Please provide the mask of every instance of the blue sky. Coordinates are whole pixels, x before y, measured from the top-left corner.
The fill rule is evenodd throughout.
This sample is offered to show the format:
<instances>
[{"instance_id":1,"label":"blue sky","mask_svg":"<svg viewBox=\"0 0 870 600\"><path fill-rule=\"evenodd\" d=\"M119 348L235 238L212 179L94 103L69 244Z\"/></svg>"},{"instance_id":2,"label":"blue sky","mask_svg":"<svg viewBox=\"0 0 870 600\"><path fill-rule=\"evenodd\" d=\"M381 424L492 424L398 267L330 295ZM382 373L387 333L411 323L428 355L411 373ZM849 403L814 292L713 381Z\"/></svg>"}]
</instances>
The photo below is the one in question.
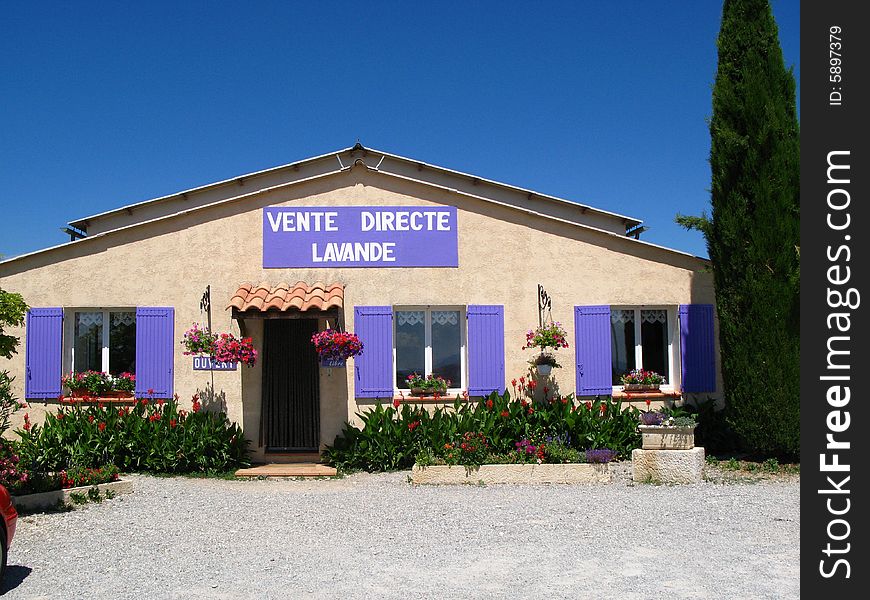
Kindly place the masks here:
<instances>
[{"instance_id":1,"label":"blue sky","mask_svg":"<svg viewBox=\"0 0 870 600\"><path fill-rule=\"evenodd\" d=\"M166 2L6 2L0 8L0 203L4 216L0 254L9 257L67 241L60 228L72 219L350 146L359 139L363 145L636 217L651 228L642 239L706 257L704 239L673 224L675 213L698 214L709 207L709 118L721 1L650 2L441 2L428 4L401 2ZM786 63L799 79L799 1L773 1Z\"/></svg>"}]
</instances>

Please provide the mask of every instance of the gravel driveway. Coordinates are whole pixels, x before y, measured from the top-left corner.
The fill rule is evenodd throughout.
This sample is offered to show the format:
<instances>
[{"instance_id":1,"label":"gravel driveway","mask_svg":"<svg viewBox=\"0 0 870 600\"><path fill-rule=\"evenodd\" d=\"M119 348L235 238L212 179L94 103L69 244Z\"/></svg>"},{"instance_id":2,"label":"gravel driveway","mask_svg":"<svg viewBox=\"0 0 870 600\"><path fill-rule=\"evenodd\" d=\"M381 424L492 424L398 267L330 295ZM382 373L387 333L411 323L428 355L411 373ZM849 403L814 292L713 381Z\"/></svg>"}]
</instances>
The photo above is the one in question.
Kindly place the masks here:
<instances>
[{"instance_id":1,"label":"gravel driveway","mask_svg":"<svg viewBox=\"0 0 870 600\"><path fill-rule=\"evenodd\" d=\"M688 486L631 485L624 463L613 485L413 487L407 483L407 472L374 475L359 474L336 480L296 481L235 481L133 476L135 493L65 513L31 515L20 519L3 588L6 598L338 598L799 598L799 480L795 477L750 483L705 483Z\"/></svg>"}]
</instances>

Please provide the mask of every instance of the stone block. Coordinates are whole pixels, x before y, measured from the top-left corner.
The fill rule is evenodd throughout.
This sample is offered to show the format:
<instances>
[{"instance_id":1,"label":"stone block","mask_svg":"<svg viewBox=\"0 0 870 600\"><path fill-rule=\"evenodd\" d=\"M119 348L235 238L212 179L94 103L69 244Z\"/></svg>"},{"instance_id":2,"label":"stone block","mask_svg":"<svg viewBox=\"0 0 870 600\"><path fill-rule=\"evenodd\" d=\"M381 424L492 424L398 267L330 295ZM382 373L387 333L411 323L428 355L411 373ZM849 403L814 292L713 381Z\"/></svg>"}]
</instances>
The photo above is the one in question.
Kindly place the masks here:
<instances>
[{"instance_id":1,"label":"stone block","mask_svg":"<svg viewBox=\"0 0 870 600\"><path fill-rule=\"evenodd\" d=\"M636 449L632 451L632 479L638 483L666 483L670 484L701 483L705 461L704 447L696 447L689 450L654 450Z\"/></svg>"},{"instance_id":2,"label":"stone block","mask_svg":"<svg viewBox=\"0 0 870 600\"><path fill-rule=\"evenodd\" d=\"M491 464L469 469L461 465L453 466L440 465L423 467L414 464L411 477L414 484L500 484L559 483L570 484L609 483L613 480L608 464L573 463L575 464Z\"/></svg>"}]
</instances>

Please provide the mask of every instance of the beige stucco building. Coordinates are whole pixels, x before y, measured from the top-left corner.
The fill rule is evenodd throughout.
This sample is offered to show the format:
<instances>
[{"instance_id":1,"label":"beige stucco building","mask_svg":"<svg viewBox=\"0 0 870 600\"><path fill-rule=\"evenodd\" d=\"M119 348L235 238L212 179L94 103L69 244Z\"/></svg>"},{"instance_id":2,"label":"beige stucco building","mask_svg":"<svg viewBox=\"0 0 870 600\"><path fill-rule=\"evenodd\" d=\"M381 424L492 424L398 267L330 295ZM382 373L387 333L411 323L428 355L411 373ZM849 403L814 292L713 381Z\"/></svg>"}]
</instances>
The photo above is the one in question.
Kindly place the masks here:
<instances>
[{"instance_id":1,"label":"beige stucco building","mask_svg":"<svg viewBox=\"0 0 870 600\"><path fill-rule=\"evenodd\" d=\"M451 378L451 397L467 392L473 397L492 389L511 389L511 380L528 373L532 350L522 350L526 332L543 318L562 322L571 347L557 351L560 367L540 383L553 393L621 396L618 375L632 367L650 368L667 376L658 399L713 395L721 388L715 330L713 283L705 260L635 239L640 220L358 146L122 208L69 223L84 238L0 262L0 288L21 293L31 308L27 327L9 332L23 339L18 355L0 365L14 376L17 396L28 399L31 421L57 406L61 374L74 369L135 370L143 390L152 387L157 395L178 395L183 406L198 392L206 407L223 407L251 438L256 460L270 451L310 450L331 443L343 424L368 405L409 395L404 380L409 371ZM194 357L182 353L181 336L193 323L206 324L209 315L200 301L210 290L212 330L250 336L260 356L256 364L227 371L194 370ZM310 341L311 332L331 326L358 333L367 349L344 366L320 367ZM540 310L542 288L551 302L550 311Z\"/></svg>"}]
</instances>

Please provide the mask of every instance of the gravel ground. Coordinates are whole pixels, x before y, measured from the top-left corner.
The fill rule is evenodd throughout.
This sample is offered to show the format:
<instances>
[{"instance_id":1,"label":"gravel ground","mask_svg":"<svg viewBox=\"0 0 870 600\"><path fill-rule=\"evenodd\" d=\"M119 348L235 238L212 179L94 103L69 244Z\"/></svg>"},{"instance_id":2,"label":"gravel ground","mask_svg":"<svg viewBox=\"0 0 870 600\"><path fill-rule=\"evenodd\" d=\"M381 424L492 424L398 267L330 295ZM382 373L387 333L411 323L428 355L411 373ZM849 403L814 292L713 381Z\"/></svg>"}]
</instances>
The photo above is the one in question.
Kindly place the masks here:
<instances>
[{"instance_id":1,"label":"gravel ground","mask_svg":"<svg viewBox=\"0 0 870 600\"><path fill-rule=\"evenodd\" d=\"M780 476L770 480L704 483L686 486L631 485L627 464L619 464L617 480L611 485L531 485L415 487L407 483L408 472L352 475L342 479L306 481L237 481L133 476L135 493L63 513L29 515L20 519L3 588L7 598L518 598L799 598L799 477Z\"/></svg>"}]
</instances>

